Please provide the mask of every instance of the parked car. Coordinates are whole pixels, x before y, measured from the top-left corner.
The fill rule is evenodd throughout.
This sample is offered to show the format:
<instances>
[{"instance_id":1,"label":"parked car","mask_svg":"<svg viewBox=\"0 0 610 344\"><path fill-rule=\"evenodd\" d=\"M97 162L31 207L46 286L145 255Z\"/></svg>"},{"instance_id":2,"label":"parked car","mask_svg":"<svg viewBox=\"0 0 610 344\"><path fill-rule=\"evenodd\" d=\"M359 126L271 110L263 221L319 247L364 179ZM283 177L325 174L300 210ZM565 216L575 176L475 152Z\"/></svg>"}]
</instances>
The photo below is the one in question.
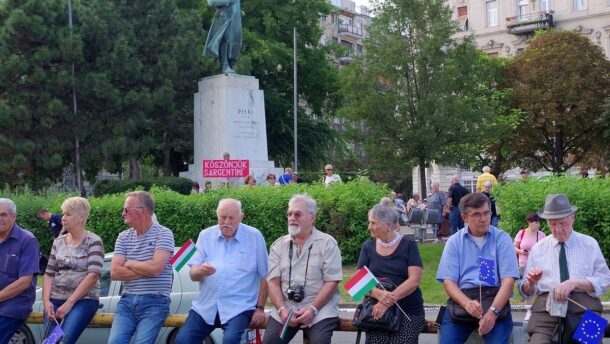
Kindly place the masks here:
<instances>
[{"instance_id":1,"label":"parked car","mask_svg":"<svg viewBox=\"0 0 610 344\"><path fill-rule=\"evenodd\" d=\"M189 279L189 268L184 268L179 272L174 271L173 284L171 294L170 314L188 314L192 300L196 298L199 293L199 284ZM98 313L114 313L123 288L122 281L115 281L110 279L110 266L113 253L106 254L100 280L100 303ZM45 328L43 324L33 324L25 323L11 339L10 344L38 344L42 343ZM78 343L97 344L106 344L111 328L105 327L89 326L79 338ZM162 327L155 344L173 344L179 328ZM202 343L207 344L217 344L222 343L222 331L217 329ZM33 312L43 312L42 297L42 288L38 288L36 292L36 300L33 306Z\"/></svg>"}]
</instances>

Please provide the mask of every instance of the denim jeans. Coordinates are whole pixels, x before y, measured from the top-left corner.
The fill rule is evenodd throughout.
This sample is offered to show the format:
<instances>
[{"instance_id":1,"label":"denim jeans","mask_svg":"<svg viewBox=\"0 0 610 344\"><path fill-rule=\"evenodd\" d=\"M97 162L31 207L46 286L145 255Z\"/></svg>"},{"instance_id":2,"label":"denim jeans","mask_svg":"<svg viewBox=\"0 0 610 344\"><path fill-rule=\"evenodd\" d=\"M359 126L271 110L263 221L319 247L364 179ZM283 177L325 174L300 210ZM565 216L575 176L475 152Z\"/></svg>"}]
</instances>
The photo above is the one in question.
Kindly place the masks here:
<instances>
[{"instance_id":1,"label":"denim jeans","mask_svg":"<svg viewBox=\"0 0 610 344\"><path fill-rule=\"evenodd\" d=\"M128 344L132 336L134 336L133 344L147 344L154 343L163 324L169 312L170 298L155 294L145 294L141 295L129 294L123 294L118 303L109 338L107 344Z\"/></svg>"},{"instance_id":2,"label":"denim jeans","mask_svg":"<svg viewBox=\"0 0 610 344\"><path fill-rule=\"evenodd\" d=\"M478 331L478 322L475 326L453 322L449 311L445 311L440 328L440 335L439 344L446 344L465 343L472 331ZM483 336L483 341L487 344L500 344L509 343L513 328L512 314L509 312L507 316L501 320L497 320L494 326L490 332Z\"/></svg>"},{"instance_id":3,"label":"denim jeans","mask_svg":"<svg viewBox=\"0 0 610 344\"><path fill-rule=\"evenodd\" d=\"M8 343L11 338L17 331L26 320L2 316L0 316L0 344L4 344Z\"/></svg>"},{"instance_id":4,"label":"denim jeans","mask_svg":"<svg viewBox=\"0 0 610 344\"><path fill-rule=\"evenodd\" d=\"M61 327L64 333L64 344L74 344L78 339L81 334L88 325L98 309L99 301L90 299L81 299L75 303L71 310L61 321ZM52 332L56 325L55 321L45 317L45 338ZM66 300L51 299L55 312L62 305L64 304Z\"/></svg>"},{"instance_id":5,"label":"denim jeans","mask_svg":"<svg viewBox=\"0 0 610 344\"><path fill-rule=\"evenodd\" d=\"M185 322L177 334L175 341L177 343L200 343L209 336L212 331L217 327L221 327L224 331L223 336L223 344L239 344L243 336L245 330L251 319L254 312L253 310L245 311L230 319L224 324L220 324L218 312L214 324L207 324L200 315L191 309Z\"/></svg>"},{"instance_id":6,"label":"denim jeans","mask_svg":"<svg viewBox=\"0 0 610 344\"><path fill-rule=\"evenodd\" d=\"M459 207L454 207L451 209L450 216L450 222L451 234L454 234L459 230L464 227L464 223L460 213Z\"/></svg>"}]
</instances>

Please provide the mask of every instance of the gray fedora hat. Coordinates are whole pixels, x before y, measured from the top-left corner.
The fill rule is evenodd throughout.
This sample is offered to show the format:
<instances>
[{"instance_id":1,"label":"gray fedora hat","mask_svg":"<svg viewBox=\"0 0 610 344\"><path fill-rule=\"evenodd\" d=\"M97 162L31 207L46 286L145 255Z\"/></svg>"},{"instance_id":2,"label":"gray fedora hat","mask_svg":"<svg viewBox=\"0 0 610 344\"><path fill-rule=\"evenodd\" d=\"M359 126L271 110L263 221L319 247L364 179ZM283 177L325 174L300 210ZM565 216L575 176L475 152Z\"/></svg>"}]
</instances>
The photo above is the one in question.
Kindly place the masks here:
<instances>
[{"instance_id":1,"label":"gray fedora hat","mask_svg":"<svg viewBox=\"0 0 610 344\"><path fill-rule=\"evenodd\" d=\"M567 197L565 194L549 194L546 198L544 209L539 212L539 217L546 219L557 219L565 217L572 214L576 212L578 208L575 206L571 206Z\"/></svg>"}]
</instances>

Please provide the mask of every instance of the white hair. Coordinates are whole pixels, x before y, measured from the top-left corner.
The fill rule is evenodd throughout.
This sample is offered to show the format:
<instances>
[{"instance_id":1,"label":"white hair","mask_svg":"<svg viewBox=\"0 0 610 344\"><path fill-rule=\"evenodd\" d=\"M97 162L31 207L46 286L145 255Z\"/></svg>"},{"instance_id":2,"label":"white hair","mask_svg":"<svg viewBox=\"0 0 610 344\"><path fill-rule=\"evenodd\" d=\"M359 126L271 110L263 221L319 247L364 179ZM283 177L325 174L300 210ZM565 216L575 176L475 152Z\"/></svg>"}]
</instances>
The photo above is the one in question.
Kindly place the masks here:
<instances>
[{"instance_id":1,"label":"white hair","mask_svg":"<svg viewBox=\"0 0 610 344\"><path fill-rule=\"evenodd\" d=\"M17 210L16 208L16 204L11 200L7 198L0 198L0 205L2 205L3 204L8 206L8 208L9 212L13 215L16 215Z\"/></svg>"},{"instance_id":2,"label":"white hair","mask_svg":"<svg viewBox=\"0 0 610 344\"><path fill-rule=\"evenodd\" d=\"M484 166L482 170L484 173L489 173L491 170L492 169L488 166Z\"/></svg>"}]
</instances>

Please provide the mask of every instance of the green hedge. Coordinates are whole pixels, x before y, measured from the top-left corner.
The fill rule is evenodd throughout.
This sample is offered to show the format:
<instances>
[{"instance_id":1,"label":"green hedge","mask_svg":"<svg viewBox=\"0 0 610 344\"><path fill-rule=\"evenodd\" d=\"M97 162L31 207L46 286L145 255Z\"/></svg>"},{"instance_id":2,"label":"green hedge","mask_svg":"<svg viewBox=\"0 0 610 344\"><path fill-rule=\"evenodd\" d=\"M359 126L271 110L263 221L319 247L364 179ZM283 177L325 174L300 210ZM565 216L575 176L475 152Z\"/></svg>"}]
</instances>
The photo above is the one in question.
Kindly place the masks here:
<instances>
[{"instance_id":1,"label":"green hedge","mask_svg":"<svg viewBox=\"0 0 610 344\"><path fill-rule=\"evenodd\" d=\"M579 232L592 236L598 241L606 259L610 258L610 207L608 203L610 199L610 179L605 178L587 179L576 177L546 177L539 179L530 178L527 182L512 182L496 187L493 192L501 214L500 228L510 233L514 236L518 230L527 227L525 219L529 212L542 210L546 196L552 193L566 193L571 203L578 207L574 229ZM545 221L541 221L542 229L546 234L551 233Z\"/></svg>"},{"instance_id":2,"label":"green hedge","mask_svg":"<svg viewBox=\"0 0 610 344\"><path fill-rule=\"evenodd\" d=\"M185 178L167 177L160 177L156 178L138 180L134 181L130 180L104 180L97 182L94 186L94 194L99 197L106 195L119 194L131 190L140 189L148 191L154 186L165 187L178 193L185 195L189 195L191 192L193 182L189 179Z\"/></svg>"},{"instance_id":3,"label":"green hedge","mask_svg":"<svg viewBox=\"0 0 610 344\"><path fill-rule=\"evenodd\" d=\"M370 208L390 192L387 187L367 181L355 181L336 185L326 189L323 185L290 185L283 187L266 187L217 189L197 195L183 195L167 189L154 187L150 190L156 201L156 214L159 222L173 230L176 244L180 245L188 239L196 240L201 229L216 224L216 210L219 199L229 197L240 199L245 215L243 222L261 230L268 246L287 232L286 214L288 201L293 194L306 192L316 199L318 206L317 228L333 236L339 243L342 253L344 263L354 263L357 259L362 243L369 238L367 213ZM113 251L116 238L119 232L126 229L121 213L125 197L123 193L93 198L89 199L92 207L87 227L102 238L107 252ZM63 200L70 195L58 194L51 197L30 195L12 195L4 196L14 199L18 207L18 222L26 228L33 230L39 239L44 252L49 252L52 238L45 223L37 219L36 212L40 206L44 206L57 213Z\"/></svg>"}]
</instances>

